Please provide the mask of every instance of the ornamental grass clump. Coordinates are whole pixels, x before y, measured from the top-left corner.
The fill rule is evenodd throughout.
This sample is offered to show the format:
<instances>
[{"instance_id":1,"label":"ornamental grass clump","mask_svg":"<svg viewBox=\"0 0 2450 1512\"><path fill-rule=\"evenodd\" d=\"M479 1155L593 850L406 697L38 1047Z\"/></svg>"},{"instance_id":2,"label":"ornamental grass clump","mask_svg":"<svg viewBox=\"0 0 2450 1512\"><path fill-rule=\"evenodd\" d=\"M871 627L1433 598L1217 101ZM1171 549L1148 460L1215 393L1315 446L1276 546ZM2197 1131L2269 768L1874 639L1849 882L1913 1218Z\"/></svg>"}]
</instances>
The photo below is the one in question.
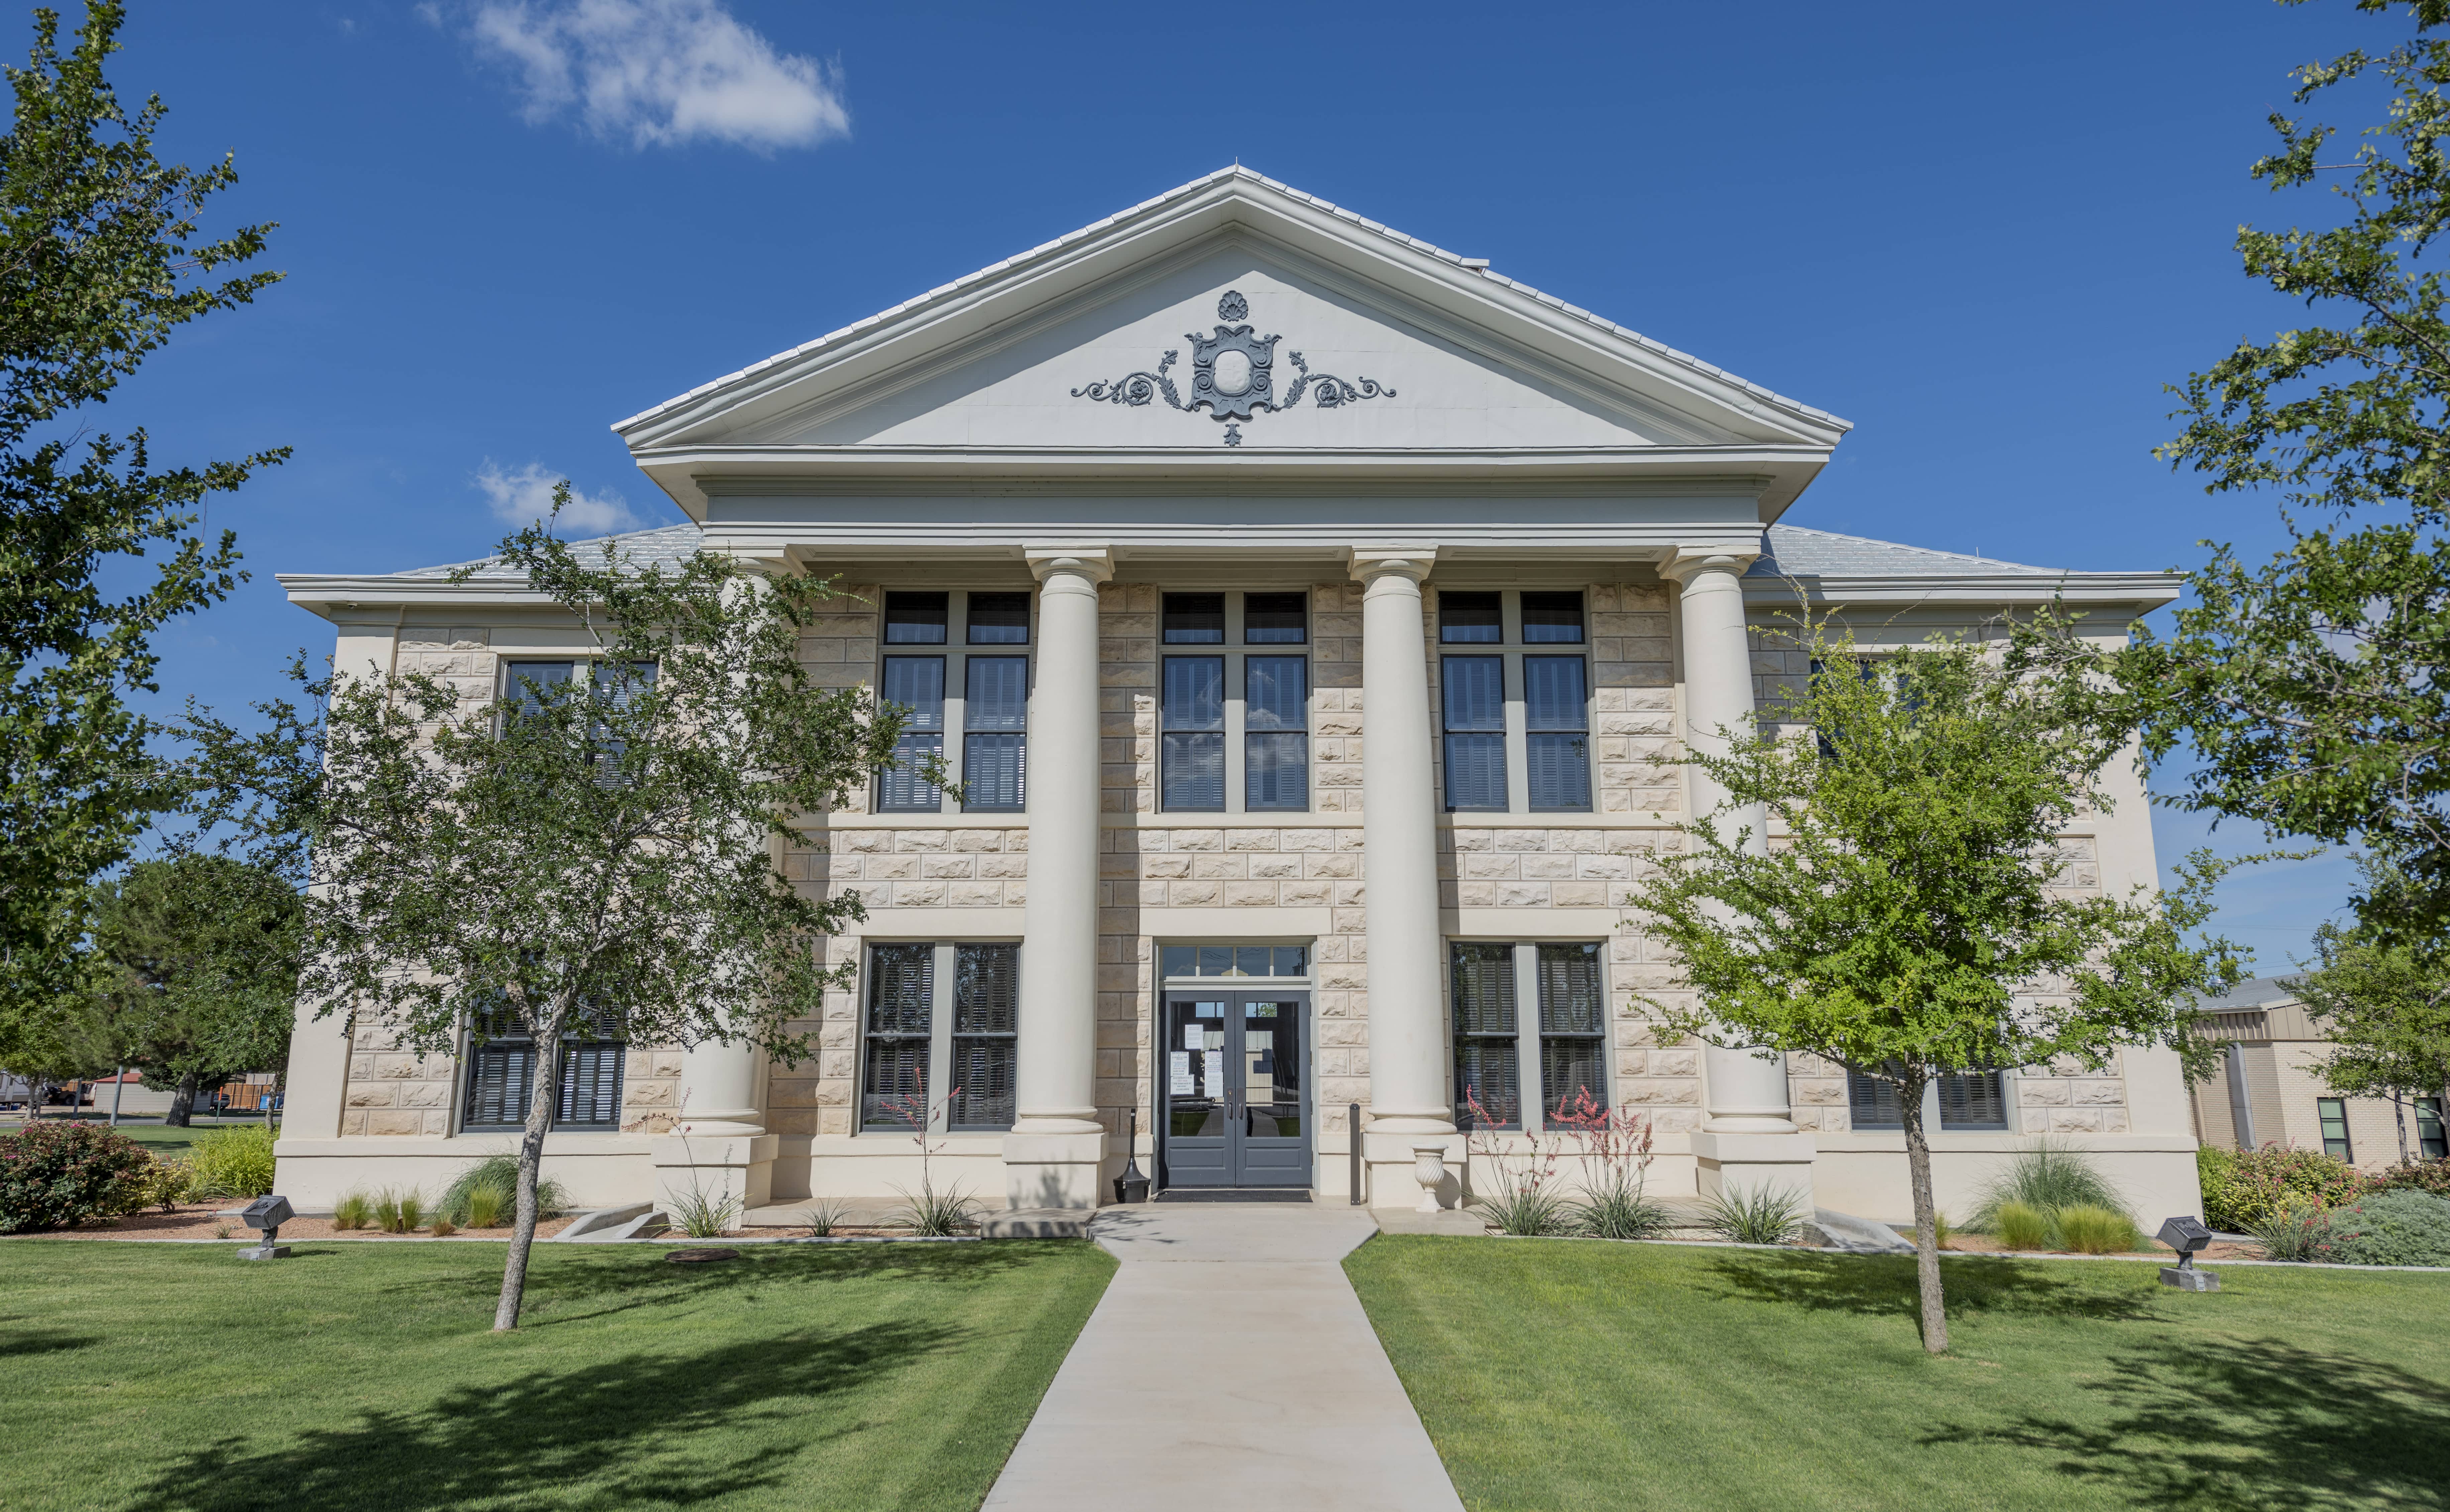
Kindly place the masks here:
<instances>
[{"instance_id":1,"label":"ornamental grass clump","mask_svg":"<svg viewBox=\"0 0 2450 1512\"><path fill-rule=\"evenodd\" d=\"M414 1189L387 1189L373 1198L372 1207L374 1225L385 1233L403 1234L414 1232L424 1224L427 1211L422 1193Z\"/></svg>"},{"instance_id":2,"label":"ornamental grass clump","mask_svg":"<svg viewBox=\"0 0 2450 1512\"><path fill-rule=\"evenodd\" d=\"M336 1231L352 1231L372 1227L375 1219L375 1204L373 1198L361 1191L353 1189L336 1201L332 1220Z\"/></svg>"},{"instance_id":3,"label":"ornamental grass clump","mask_svg":"<svg viewBox=\"0 0 2450 1512\"><path fill-rule=\"evenodd\" d=\"M2093 1254L2128 1253L2139 1250L2142 1242L2135 1224L2125 1212L2110 1208L2082 1204L2061 1209L2054 1214L2060 1248L2081 1253Z\"/></svg>"},{"instance_id":4,"label":"ornamental grass clump","mask_svg":"<svg viewBox=\"0 0 2450 1512\"><path fill-rule=\"evenodd\" d=\"M2328 1213L2310 1201L2262 1215L2245 1229L2261 1248L2265 1259L2288 1262L2315 1262L2328 1259Z\"/></svg>"},{"instance_id":5,"label":"ornamental grass clump","mask_svg":"<svg viewBox=\"0 0 2450 1512\"><path fill-rule=\"evenodd\" d=\"M1726 1239L1744 1245L1782 1245L1789 1241L1802 1223L1806 1207L1800 1195L1791 1190L1762 1187L1714 1195L1703 1202L1704 1226Z\"/></svg>"},{"instance_id":6,"label":"ornamental grass clump","mask_svg":"<svg viewBox=\"0 0 2450 1512\"><path fill-rule=\"evenodd\" d=\"M1583 1196L1569 1211L1572 1231L1590 1237L1619 1240L1650 1239L1667 1231L1674 1221L1665 1208L1646 1199L1646 1178L1656 1136L1649 1119L1597 1104L1586 1089L1578 1089L1574 1096L1562 1102L1549 1121L1575 1151L1581 1169Z\"/></svg>"},{"instance_id":7,"label":"ornamental grass clump","mask_svg":"<svg viewBox=\"0 0 2450 1512\"><path fill-rule=\"evenodd\" d=\"M150 1192L150 1158L134 1141L98 1126L61 1120L31 1122L16 1134L0 1136L0 1233L49 1231L116 1217L140 1210Z\"/></svg>"},{"instance_id":8,"label":"ornamental grass clump","mask_svg":"<svg viewBox=\"0 0 2450 1512\"><path fill-rule=\"evenodd\" d=\"M710 1194L702 1190L692 1190L674 1198L671 1204L672 1223L690 1238L713 1238L727 1235L737 1227L743 1212L741 1197L735 1194Z\"/></svg>"},{"instance_id":9,"label":"ornamental grass clump","mask_svg":"<svg viewBox=\"0 0 2450 1512\"><path fill-rule=\"evenodd\" d=\"M2051 1248L2051 1234L2049 1214L2022 1201L2009 1200L1997 1204L1991 1213L1986 1227L2004 1248L2013 1250L2039 1250Z\"/></svg>"},{"instance_id":10,"label":"ornamental grass clump","mask_svg":"<svg viewBox=\"0 0 2450 1512\"><path fill-rule=\"evenodd\" d=\"M1473 1090L1465 1092L1468 1125L1467 1146L1468 1201L1490 1226L1511 1236L1563 1235L1575 1231L1575 1212L1556 1184L1561 1143L1528 1132L1511 1135L1501 1129L1504 1120L1484 1106ZM1490 1186L1485 1192L1480 1185L1484 1176Z\"/></svg>"},{"instance_id":11,"label":"ornamental grass clump","mask_svg":"<svg viewBox=\"0 0 2450 1512\"><path fill-rule=\"evenodd\" d=\"M1968 1227L1984 1231L1994 1231L2000 1208L2012 1202L2052 1219L2067 1209L2084 1207L2124 1214L2128 1207L2114 1186L2098 1169L2088 1153L2058 1141L2041 1137L2014 1154L1985 1187Z\"/></svg>"},{"instance_id":12,"label":"ornamental grass clump","mask_svg":"<svg viewBox=\"0 0 2450 1512\"><path fill-rule=\"evenodd\" d=\"M489 1229L507 1224L515 1213L518 1181L517 1160L508 1153L491 1155L461 1173L445 1190L437 1207L465 1228ZM536 1188L539 1220L566 1212L570 1206L565 1188L553 1178L539 1176Z\"/></svg>"},{"instance_id":13,"label":"ornamental grass clump","mask_svg":"<svg viewBox=\"0 0 2450 1512\"><path fill-rule=\"evenodd\" d=\"M195 1195L210 1199L252 1198L272 1192L275 1176L274 1135L262 1124L250 1123L206 1131L197 1137L190 1159L195 1178Z\"/></svg>"}]
</instances>

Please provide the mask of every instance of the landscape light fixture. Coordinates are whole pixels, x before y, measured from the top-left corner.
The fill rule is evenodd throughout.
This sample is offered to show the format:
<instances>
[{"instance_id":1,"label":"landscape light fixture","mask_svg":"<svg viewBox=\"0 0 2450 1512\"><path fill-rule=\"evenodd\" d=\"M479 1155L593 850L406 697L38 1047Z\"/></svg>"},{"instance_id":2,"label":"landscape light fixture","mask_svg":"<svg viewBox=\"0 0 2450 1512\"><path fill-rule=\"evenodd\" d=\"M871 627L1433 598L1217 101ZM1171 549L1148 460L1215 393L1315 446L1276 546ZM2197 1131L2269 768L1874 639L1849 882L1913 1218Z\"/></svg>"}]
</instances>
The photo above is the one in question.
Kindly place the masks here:
<instances>
[{"instance_id":1,"label":"landscape light fixture","mask_svg":"<svg viewBox=\"0 0 2450 1512\"><path fill-rule=\"evenodd\" d=\"M1136 1152L1137 1134L1136 1113L1127 1114L1127 1165L1124 1171L1115 1178L1113 1185L1117 1203L1139 1203L1149 1199L1150 1180L1137 1166Z\"/></svg>"},{"instance_id":2,"label":"landscape light fixture","mask_svg":"<svg viewBox=\"0 0 2450 1512\"><path fill-rule=\"evenodd\" d=\"M239 1250L239 1257L243 1260L265 1260L285 1257L291 1253L289 1247L276 1244L279 1226L296 1216L287 1198L277 1195L266 1195L252 1200L243 1209L222 1215L237 1217L243 1226L260 1231L261 1243Z\"/></svg>"},{"instance_id":3,"label":"landscape light fixture","mask_svg":"<svg viewBox=\"0 0 2450 1512\"><path fill-rule=\"evenodd\" d=\"M2165 1286L2192 1291L2215 1291L2221 1289L2217 1272L2195 1269L2194 1254L2212 1240L2212 1232L2196 1217L2182 1215L2168 1219L2155 1235L2161 1243L2177 1251L2180 1257L2178 1266L2160 1268L2160 1281Z\"/></svg>"}]
</instances>

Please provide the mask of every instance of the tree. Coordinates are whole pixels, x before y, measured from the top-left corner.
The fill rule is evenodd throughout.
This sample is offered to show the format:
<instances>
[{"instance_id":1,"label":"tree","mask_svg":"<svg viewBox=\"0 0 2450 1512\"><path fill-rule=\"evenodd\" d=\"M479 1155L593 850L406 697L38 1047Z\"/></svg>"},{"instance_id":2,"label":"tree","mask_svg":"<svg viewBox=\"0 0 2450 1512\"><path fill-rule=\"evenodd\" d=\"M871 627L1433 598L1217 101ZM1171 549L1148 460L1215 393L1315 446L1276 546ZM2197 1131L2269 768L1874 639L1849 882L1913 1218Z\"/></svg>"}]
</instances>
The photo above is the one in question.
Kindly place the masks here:
<instances>
[{"instance_id":1,"label":"tree","mask_svg":"<svg viewBox=\"0 0 2450 1512\"><path fill-rule=\"evenodd\" d=\"M236 461L155 472L142 428L124 436L68 432L185 321L247 302L279 273L211 277L262 253L267 224L200 242L196 225L207 200L236 180L229 160L202 170L160 163L151 143L165 108L157 97L130 116L103 73L124 18L121 4L92 0L69 53L59 52L57 12L37 9L29 64L9 69L14 121L0 144L0 1057L12 1059L58 1037L60 1006L76 998L88 881L125 859L148 817L178 802L146 755L153 726L127 706L130 693L156 690L151 635L169 620L219 601L243 578L229 532L209 547L194 533L200 502L287 455L271 450Z\"/></svg>"},{"instance_id":2,"label":"tree","mask_svg":"<svg viewBox=\"0 0 2450 1512\"><path fill-rule=\"evenodd\" d=\"M831 597L826 583L794 575L767 580L729 556L701 551L677 568L639 567L612 547L581 552L535 527L504 541L499 558L584 628L593 652L567 683L523 682L499 699L471 699L422 674L306 679L307 704L265 703L266 729L246 734L203 711L191 714L200 826L225 829L278 866L304 866L310 879L301 1001L386 1026L426 1053L451 1053L510 1032L554 1047L585 1020L592 1035L653 1044L747 1040L789 1062L813 1055L812 1037L789 1026L819 1016L824 992L846 979L821 964L825 938L863 915L855 894L811 901L781 878L771 846L795 815L830 806L892 762L903 718L859 691L817 688L798 660L800 634ZM519 1150L516 1215L494 1327L515 1328L535 1226L538 1167L560 1091L561 1056L539 1054Z\"/></svg>"},{"instance_id":3,"label":"tree","mask_svg":"<svg viewBox=\"0 0 2450 1512\"><path fill-rule=\"evenodd\" d=\"M167 1123L186 1125L197 1091L236 1073L284 1068L296 1002L303 908L295 887L274 872L217 854L188 854L133 864L124 877L97 885L93 910L94 987L69 1033L94 1065L135 1066L153 1084L176 1089Z\"/></svg>"},{"instance_id":4,"label":"tree","mask_svg":"<svg viewBox=\"0 0 2450 1512\"><path fill-rule=\"evenodd\" d=\"M2205 900L2219 864L2201 855L2184 886L2157 897L2074 894L2058 839L2082 811L2110 806L2095 775L2117 749L2116 735L2061 724L2047 692L2008 672L1973 641L1941 637L1913 650L1875 658L1806 617L1795 632L1821 669L1776 715L1816 732L1799 740L1774 731L1725 731L1727 754L1695 751L1683 759L1726 793L1735 812L1766 812L1768 828L1706 815L1682 826L1694 843L1636 887L1631 900L1679 959L1692 998L1647 999L1669 1030L1715 1043L1815 1055L1895 1089L1904 1127L1915 1217L1923 1340L1933 1353L1948 1347L1922 1093L1936 1077L2071 1059L2097 1067L2121 1045L2184 1045L2191 1002L2227 989L2243 972L2237 950L2222 940L2188 946L2185 939L2210 912Z\"/></svg>"},{"instance_id":5,"label":"tree","mask_svg":"<svg viewBox=\"0 0 2450 1512\"><path fill-rule=\"evenodd\" d=\"M2398 1113L2401 1162L2409 1160L2404 1111L2415 1098L2440 1096L2450 1111L2450 969L2404 945L2379 942L2359 929L2326 922L2314 935L2318 965L2296 983L2311 1016L2322 1023L2332 1047L2321 1068L2326 1086L2343 1096L2375 1096L2392 1100ZM2369 887L2386 894L2398 885L2382 865L2367 863Z\"/></svg>"},{"instance_id":6,"label":"tree","mask_svg":"<svg viewBox=\"0 0 2450 1512\"><path fill-rule=\"evenodd\" d=\"M2129 646L2103 658L2071 638L2059 640L2057 660L2074 671L2110 674L2068 685L2089 718L2130 725L2153 763L2187 746L2197 760L2175 801L2183 807L2238 817L2280 833L2352 844L2386 863L2404 885L2357 897L2359 917L2371 938L2438 955L2450 926L2450 685L2439 673L2450 658L2450 333L2440 272L2424 265L2450 217L2450 106L2440 90L2450 78L2450 0L2358 0L2360 12L2407 11L2415 34L2377 55L2359 49L2296 71L2298 104L2373 73L2392 86L2386 116L2342 163L2329 126L2271 114L2280 147L2250 169L2275 191L2329 183L2342 221L2320 229L2238 230L2244 271L2329 320L2246 342L2182 386L2184 432L2159 454L2204 475L2210 494L2279 491L2289 546L2256 565L2224 543L2187 580L2192 597L2165 639L2139 622Z\"/></svg>"}]
</instances>

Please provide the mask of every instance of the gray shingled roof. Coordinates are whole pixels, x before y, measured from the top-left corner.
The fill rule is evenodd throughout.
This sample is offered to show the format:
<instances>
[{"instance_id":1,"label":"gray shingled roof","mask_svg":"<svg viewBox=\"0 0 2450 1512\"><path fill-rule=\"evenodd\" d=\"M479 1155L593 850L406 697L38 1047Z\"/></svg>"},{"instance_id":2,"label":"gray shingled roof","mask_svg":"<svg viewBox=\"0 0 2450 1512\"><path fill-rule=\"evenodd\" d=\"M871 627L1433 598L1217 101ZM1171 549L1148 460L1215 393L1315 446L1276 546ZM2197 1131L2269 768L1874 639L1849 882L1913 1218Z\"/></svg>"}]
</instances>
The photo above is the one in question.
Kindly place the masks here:
<instances>
[{"instance_id":1,"label":"gray shingled roof","mask_svg":"<svg viewBox=\"0 0 2450 1512\"><path fill-rule=\"evenodd\" d=\"M2203 1010L2216 1012L2235 1012L2285 1003L2296 1003L2303 1000L2296 989L2297 978L2262 977L2244 981L2221 998L2207 1000L2200 1005Z\"/></svg>"},{"instance_id":2,"label":"gray shingled roof","mask_svg":"<svg viewBox=\"0 0 2450 1512\"><path fill-rule=\"evenodd\" d=\"M626 561L634 565L679 566L695 551L704 532L692 522L666 527L585 539L568 543L574 552L618 550ZM444 578L466 567L484 567L500 560L491 556L469 562L414 569L388 575L422 579Z\"/></svg>"},{"instance_id":3,"label":"gray shingled roof","mask_svg":"<svg viewBox=\"0 0 2450 1512\"><path fill-rule=\"evenodd\" d=\"M1748 569L1745 576L1760 578L1798 575L1829 576L1959 576L1967 574L2060 576L2061 570L2041 568L1773 523L1766 531L1766 551Z\"/></svg>"}]
</instances>

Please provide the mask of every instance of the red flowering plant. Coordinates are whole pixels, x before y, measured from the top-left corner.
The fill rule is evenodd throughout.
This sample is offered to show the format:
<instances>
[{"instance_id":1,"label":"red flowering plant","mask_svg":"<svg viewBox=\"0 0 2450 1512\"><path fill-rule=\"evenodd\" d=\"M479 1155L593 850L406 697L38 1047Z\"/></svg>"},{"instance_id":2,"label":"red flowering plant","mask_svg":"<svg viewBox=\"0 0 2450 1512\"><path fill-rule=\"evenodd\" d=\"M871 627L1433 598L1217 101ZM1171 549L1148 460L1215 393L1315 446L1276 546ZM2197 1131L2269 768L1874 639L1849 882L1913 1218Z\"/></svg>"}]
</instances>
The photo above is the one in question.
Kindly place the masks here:
<instances>
[{"instance_id":1,"label":"red flowering plant","mask_svg":"<svg viewBox=\"0 0 2450 1512\"><path fill-rule=\"evenodd\" d=\"M1468 1156L1474 1180L1474 1201L1490 1224L1507 1234L1533 1236L1572 1232L1574 1211L1556 1185L1559 1160L1565 1152L1565 1140L1536 1133L1505 1130L1507 1119L1486 1108L1474 1088L1466 1087L1465 1103L1468 1113ZM1478 1184L1484 1173L1490 1186L1485 1191Z\"/></svg>"},{"instance_id":2,"label":"red flowering plant","mask_svg":"<svg viewBox=\"0 0 2450 1512\"><path fill-rule=\"evenodd\" d=\"M147 1196L152 1161L136 1142L101 1127L63 1120L29 1123L16 1134L0 1136L0 1233L47 1231L116 1217L142 1208Z\"/></svg>"},{"instance_id":3,"label":"red flowering plant","mask_svg":"<svg viewBox=\"0 0 2450 1512\"><path fill-rule=\"evenodd\" d=\"M1654 1155L1655 1131L1648 1117L1607 1107L1594 1099L1586 1088L1578 1088L1572 1097L1562 1099L1547 1121L1574 1152L1581 1169L1583 1200L1572 1209L1573 1223L1585 1235L1615 1240L1654 1237L1673 1226L1666 1209L1646 1199L1646 1176Z\"/></svg>"}]
</instances>

